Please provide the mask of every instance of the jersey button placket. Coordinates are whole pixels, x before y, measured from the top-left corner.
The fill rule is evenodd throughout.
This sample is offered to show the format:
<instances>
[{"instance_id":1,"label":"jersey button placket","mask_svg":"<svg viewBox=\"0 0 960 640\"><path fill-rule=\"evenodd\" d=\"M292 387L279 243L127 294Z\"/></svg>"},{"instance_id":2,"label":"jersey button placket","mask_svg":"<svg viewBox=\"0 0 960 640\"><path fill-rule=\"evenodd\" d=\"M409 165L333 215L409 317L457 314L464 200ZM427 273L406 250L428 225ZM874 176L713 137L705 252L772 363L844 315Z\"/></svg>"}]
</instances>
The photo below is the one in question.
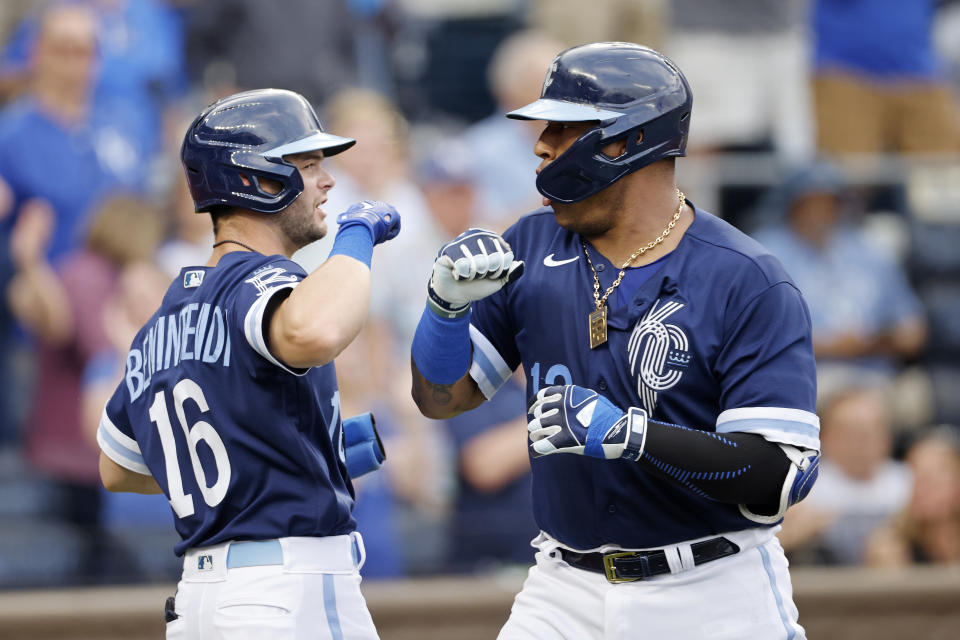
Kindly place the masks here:
<instances>
[{"instance_id":1,"label":"jersey button placket","mask_svg":"<svg viewBox=\"0 0 960 640\"><path fill-rule=\"evenodd\" d=\"M605 380L606 379L600 378L598 382L598 387L601 391L605 391L607 388L607 384Z\"/></svg>"}]
</instances>

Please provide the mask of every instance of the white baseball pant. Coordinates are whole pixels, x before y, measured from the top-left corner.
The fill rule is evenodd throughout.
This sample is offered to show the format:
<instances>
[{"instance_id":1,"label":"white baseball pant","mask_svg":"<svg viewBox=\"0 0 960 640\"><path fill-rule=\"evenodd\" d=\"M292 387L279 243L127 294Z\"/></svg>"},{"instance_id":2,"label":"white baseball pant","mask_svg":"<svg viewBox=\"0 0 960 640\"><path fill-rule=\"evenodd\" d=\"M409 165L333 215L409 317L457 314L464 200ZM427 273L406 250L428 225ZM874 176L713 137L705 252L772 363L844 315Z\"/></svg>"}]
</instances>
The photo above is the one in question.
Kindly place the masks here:
<instances>
[{"instance_id":1,"label":"white baseball pant","mask_svg":"<svg viewBox=\"0 0 960 640\"><path fill-rule=\"evenodd\" d=\"M798 613L793 601L787 560L775 535L779 527L721 534L741 547L738 553L690 568L676 567L676 572L638 581L612 584L601 574L570 566L559 557L558 542L543 533L532 542L539 552L520 593L516 596L509 619L498 636L498 640L621 640L630 639L711 640L806 640L805 632L797 622ZM664 549L678 557L690 551L684 548L698 539Z\"/></svg>"},{"instance_id":2,"label":"white baseball pant","mask_svg":"<svg viewBox=\"0 0 960 640\"><path fill-rule=\"evenodd\" d=\"M320 538L290 537L264 541L230 542L208 547L191 549L185 554L182 578L178 585L175 603L176 620L167 621L166 640L343 640L377 640L378 636L360 589L359 569L364 559L362 539L356 534Z\"/></svg>"}]
</instances>

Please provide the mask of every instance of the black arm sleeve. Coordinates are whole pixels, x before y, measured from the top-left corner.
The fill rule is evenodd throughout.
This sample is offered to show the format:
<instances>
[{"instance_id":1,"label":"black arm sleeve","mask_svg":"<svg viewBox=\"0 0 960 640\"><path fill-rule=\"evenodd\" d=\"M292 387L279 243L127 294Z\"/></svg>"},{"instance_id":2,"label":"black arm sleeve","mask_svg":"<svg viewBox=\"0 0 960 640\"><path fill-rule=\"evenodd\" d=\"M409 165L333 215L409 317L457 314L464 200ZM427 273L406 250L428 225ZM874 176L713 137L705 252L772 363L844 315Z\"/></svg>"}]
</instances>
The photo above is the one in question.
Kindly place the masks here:
<instances>
[{"instance_id":1,"label":"black arm sleeve","mask_svg":"<svg viewBox=\"0 0 960 640\"><path fill-rule=\"evenodd\" d=\"M784 482L791 463L781 448L757 434L743 433L731 433L717 434L649 420L644 451L638 462L645 469L680 484L693 492L719 502L752 505L758 505L758 509L778 505Z\"/></svg>"}]
</instances>

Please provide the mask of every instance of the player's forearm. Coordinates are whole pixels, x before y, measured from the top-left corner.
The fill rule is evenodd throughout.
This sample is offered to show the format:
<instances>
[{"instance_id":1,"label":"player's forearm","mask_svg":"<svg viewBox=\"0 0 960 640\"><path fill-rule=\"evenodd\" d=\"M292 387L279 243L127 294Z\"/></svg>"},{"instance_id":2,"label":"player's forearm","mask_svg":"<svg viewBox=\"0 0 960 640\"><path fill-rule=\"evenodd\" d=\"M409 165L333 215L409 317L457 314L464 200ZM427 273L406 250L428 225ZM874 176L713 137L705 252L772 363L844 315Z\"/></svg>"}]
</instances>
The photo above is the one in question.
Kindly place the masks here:
<instances>
[{"instance_id":1,"label":"player's forearm","mask_svg":"<svg viewBox=\"0 0 960 640\"><path fill-rule=\"evenodd\" d=\"M643 468L717 501L734 504L765 505L776 506L789 468L789 460L779 446L756 434L744 433L717 434L651 421L647 422L647 431L644 451L638 462Z\"/></svg>"},{"instance_id":2,"label":"player's forearm","mask_svg":"<svg viewBox=\"0 0 960 640\"><path fill-rule=\"evenodd\" d=\"M423 415L435 419L447 419L478 406L485 399L469 372L472 361L472 344L469 333L469 311L454 317L445 317L437 313L429 303L423 311L411 347L412 397Z\"/></svg>"},{"instance_id":3,"label":"player's forearm","mask_svg":"<svg viewBox=\"0 0 960 640\"><path fill-rule=\"evenodd\" d=\"M926 343L927 337L927 325L923 318L911 318L902 322L895 327L885 336L891 352L900 357L909 358L918 355Z\"/></svg>"},{"instance_id":4,"label":"player's forearm","mask_svg":"<svg viewBox=\"0 0 960 640\"><path fill-rule=\"evenodd\" d=\"M303 368L327 364L339 355L358 335L367 317L370 298L370 268L374 246L394 238L400 230L400 216L392 206L383 202L363 201L354 204L338 217L339 228L330 255L323 265L311 274L275 309L268 308L265 312L270 314L269 347L272 353L288 366Z\"/></svg>"},{"instance_id":5,"label":"player's forearm","mask_svg":"<svg viewBox=\"0 0 960 640\"><path fill-rule=\"evenodd\" d=\"M129 470L117 464L102 452L100 452L99 467L102 484L110 492L126 492L144 494L158 494L163 492L153 476L140 474Z\"/></svg>"},{"instance_id":6,"label":"player's forearm","mask_svg":"<svg viewBox=\"0 0 960 640\"><path fill-rule=\"evenodd\" d=\"M441 248L427 287L427 303L418 324L411 347L411 362L413 373L413 397L423 415L438 419L449 418L478 406L486 399L469 373L473 356L473 345L470 333L470 320L473 303L492 295L521 276L524 262L516 260L508 243L498 235L486 230L471 228Z\"/></svg>"},{"instance_id":7,"label":"player's forearm","mask_svg":"<svg viewBox=\"0 0 960 640\"><path fill-rule=\"evenodd\" d=\"M19 272L11 282L8 289L8 300L12 311L19 321L47 344L53 346L64 344L70 337L74 329L72 316L66 293L61 282L49 265L41 264Z\"/></svg>"},{"instance_id":8,"label":"player's forearm","mask_svg":"<svg viewBox=\"0 0 960 640\"><path fill-rule=\"evenodd\" d=\"M742 515L756 522L773 524L780 520L788 507L800 501L807 495L817 476L819 455L816 450L770 442L759 434L743 432L717 433L694 429L650 419L644 409L631 406L625 411L591 389L573 385L556 385L541 389L528 411L528 432L534 457L556 454L576 454L609 460L626 459L700 497L738 506Z\"/></svg>"},{"instance_id":9,"label":"player's forearm","mask_svg":"<svg viewBox=\"0 0 960 640\"><path fill-rule=\"evenodd\" d=\"M467 372L461 379L449 384L435 383L427 379L419 370L411 357L412 376L413 380L411 394L421 413L426 417L434 419L448 419L479 406L486 399L473 379Z\"/></svg>"},{"instance_id":10,"label":"player's forearm","mask_svg":"<svg viewBox=\"0 0 960 640\"><path fill-rule=\"evenodd\" d=\"M522 416L511 421L497 425L470 440L462 449L460 455L461 476L477 491L493 493L500 490L518 478L530 473L529 457L523 444L526 434L526 417Z\"/></svg>"},{"instance_id":11,"label":"player's forearm","mask_svg":"<svg viewBox=\"0 0 960 640\"><path fill-rule=\"evenodd\" d=\"M370 296L370 270L365 264L347 256L334 255L318 269L302 281L280 305L272 316L270 330L270 347L273 353L288 366L301 367L319 366L334 360L356 337L367 318Z\"/></svg>"}]
</instances>

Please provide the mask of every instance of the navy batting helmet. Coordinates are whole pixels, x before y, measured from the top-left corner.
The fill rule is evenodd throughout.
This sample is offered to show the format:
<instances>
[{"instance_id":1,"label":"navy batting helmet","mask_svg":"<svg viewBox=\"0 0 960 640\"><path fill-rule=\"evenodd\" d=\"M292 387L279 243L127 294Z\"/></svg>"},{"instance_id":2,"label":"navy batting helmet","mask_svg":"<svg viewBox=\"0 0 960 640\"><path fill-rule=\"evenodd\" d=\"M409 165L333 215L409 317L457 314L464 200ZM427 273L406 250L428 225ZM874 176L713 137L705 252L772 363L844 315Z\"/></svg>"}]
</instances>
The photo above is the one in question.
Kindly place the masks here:
<instances>
[{"instance_id":1,"label":"navy batting helmet","mask_svg":"<svg viewBox=\"0 0 960 640\"><path fill-rule=\"evenodd\" d=\"M259 89L235 94L222 99L207 107L191 124L185 136L181 151L181 158L196 211L201 212L220 205L245 208L263 213L276 213L291 204L303 191L303 181L296 167L282 158L287 155L320 150L328 157L355 145L355 140L325 133L315 111L306 99L295 92L277 89ZM270 193L261 187L259 178L266 178L281 184L280 192Z\"/></svg>"},{"instance_id":2,"label":"navy batting helmet","mask_svg":"<svg viewBox=\"0 0 960 640\"><path fill-rule=\"evenodd\" d=\"M692 94L686 79L672 61L648 47L625 42L607 42L583 45L563 51L556 57L548 70L539 100L507 114L508 118L562 122L597 122L596 126L583 135L539 174L536 182L539 192L552 200L564 203L576 202L597 193L624 176L664 157L684 156L692 104ZM626 151L620 156L612 159L602 152L603 146L618 140L626 140Z\"/></svg>"}]
</instances>

